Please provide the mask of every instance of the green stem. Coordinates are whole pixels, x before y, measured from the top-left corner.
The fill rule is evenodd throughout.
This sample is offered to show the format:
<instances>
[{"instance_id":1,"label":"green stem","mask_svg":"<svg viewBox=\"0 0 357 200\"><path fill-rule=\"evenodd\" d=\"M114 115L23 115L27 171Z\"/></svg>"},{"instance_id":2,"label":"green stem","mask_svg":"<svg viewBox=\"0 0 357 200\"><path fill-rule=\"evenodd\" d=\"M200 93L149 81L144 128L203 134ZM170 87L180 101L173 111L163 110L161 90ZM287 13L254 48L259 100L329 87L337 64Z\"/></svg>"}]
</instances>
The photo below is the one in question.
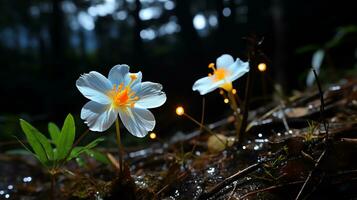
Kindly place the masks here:
<instances>
[{"instance_id":1,"label":"green stem","mask_svg":"<svg viewBox=\"0 0 357 200\"><path fill-rule=\"evenodd\" d=\"M119 175L123 175L123 170L124 172L123 167L124 165L123 160L122 149L120 133L120 130L119 121L117 117L115 124L116 126L116 139L118 147L119 159Z\"/></svg>"},{"instance_id":2,"label":"green stem","mask_svg":"<svg viewBox=\"0 0 357 200\"><path fill-rule=\"evenodd\" d=\"M235 120L234 124L236 129L237 137L237 138L238 143L241 139L240 130L240 126L241 126L239 121L240 115L238 111L238 107L236 99L232 92L230 92L232 91L228 92L228 97L230 101L231 107L233 111L235 116Z\"/></svg>"}]
</instances>

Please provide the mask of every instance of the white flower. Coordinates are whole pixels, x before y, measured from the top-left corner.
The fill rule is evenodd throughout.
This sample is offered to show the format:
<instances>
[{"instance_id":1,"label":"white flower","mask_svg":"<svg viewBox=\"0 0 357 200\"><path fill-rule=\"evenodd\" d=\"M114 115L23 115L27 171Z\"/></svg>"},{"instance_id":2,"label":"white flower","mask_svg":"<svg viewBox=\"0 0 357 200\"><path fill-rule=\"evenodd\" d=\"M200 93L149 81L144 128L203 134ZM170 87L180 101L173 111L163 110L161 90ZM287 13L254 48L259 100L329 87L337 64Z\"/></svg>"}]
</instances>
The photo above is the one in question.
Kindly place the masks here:
<instances>
[{"instance_id":1,"label":"white flower","mask_svg":"<svg viewBox=\"0 0 357 200\"><path fill-rule=\"evenodd\" d=\"M208 67L213 69L213 74L209 74L209 76L200 79L196 81L192 87L193 91L199 91L202 96L218 88L222 88L229 92L232 90L232 82L239 78L249 71L249 63L241 61L238 57L235 62L232 56L227 54L224 54L218 58L217 57L216 63L217 69L212 62Z\"/></svg>"},{"instance_id":2,"label":"white flower","mask_svg":"<svg viewBox=\"0 0 357 200\"><path fill-rule=\"evenodd\" d=\"M144 137L148 132L153 130L155 125L155 119L152 113L147 109L161 106L166 100L166 96L162 89L162 85L157 83L149 82L141 82L142 76L142 72L134 73L129 73L129 65L116 65L111 69L107 78L98 72L92 71L90 73L82 75L76 82L76 85L80 92L87 98L92 100L85 104L81 111L81 117L89 127L90 130L102 132L108 129L115 121L119 115L121 120L128 131L135 136L140 137Z\"/></svg>"}]
</instances>

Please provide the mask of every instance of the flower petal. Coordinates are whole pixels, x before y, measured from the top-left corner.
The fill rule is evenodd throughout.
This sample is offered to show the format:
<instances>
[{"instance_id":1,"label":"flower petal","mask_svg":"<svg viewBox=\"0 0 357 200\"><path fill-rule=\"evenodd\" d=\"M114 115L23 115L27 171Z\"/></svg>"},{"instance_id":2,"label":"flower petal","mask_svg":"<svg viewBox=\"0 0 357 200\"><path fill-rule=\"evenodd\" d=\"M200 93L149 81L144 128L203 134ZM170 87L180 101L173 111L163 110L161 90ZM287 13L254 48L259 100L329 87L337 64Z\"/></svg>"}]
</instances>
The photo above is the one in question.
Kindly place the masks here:
<instances>
[{"instance_id":1,"label":"flower petal","mask_svg":"<svg viewBox=\"0 0 357 200\"><path fill-rule=\"evenodd\" d=\"M215 82L212 77L205 77L200 79L195 82L192 88L193 91L200 91L198 92L202 95L204 95L216 89L222 84L224 83L224 80L219 81Z\"/></svg>"},{"instance_id":2,"label":"flower petal","mask_svg":"<svg viewBox=\"0 0 357 200\"><path fill-rule=\"evenodd\" d=\"M84 74L76 81L76 85L79 91L87 98L93 101L103 104L107 104L111 103L109 98L106 94L111 88L112 90L112 85L110 81L105 77L99 73L94 71L92 71L88 74Z\"/></svg>"},{"instance_id":3,"label":"flower petal","mask_svg":"<svg viewBox=\"0 0 357 200\"><path fill-rule=\"evenodd\" d=\"M227 68L234 63L234 60L232 56L228 54L225 54L221 55L218 59L217 57L216 63L216 67L219 68Z\"/></svg>"},{"instance_id":4,"label":"flower petal","mask_svg":"<svg viewBox=\"0 0 357 200\"><path fill-rule=\"evenodd\" d=\"M88 126L90 130L95 131L102 132L108 129L114 122L117 116L117 112L113 109L111 108L107 105L100 104L93 101L89 101L89 102L85 104L81 111L81 119L85 120L85 122Z\"/></svg>"},{"instance_id":5,"label":"flower petal","mask_svg":"<svg viewBox=\"0 0 357 200\"><path fill-rule=\"evenodd\" d=\"M141 88L141 84L140 84L142 80L142 74L140 70L138 73L130 73L126 74L125 78L124 79L124 84L125 86L129 84L131 81L131 76L134 75L136 76L136 79L132 82L130 87L131 87L134 92L136 92L140 90Z\"/></svg>"},{"instance_id":6,"label":"flower petal","mask_svg":"<svg viewBox=\"0 0 357 200\"><path fill-rule=\"evenodd\" d=\"M148 82L144 82L141 84L141 88L136 94L139 98L135 105L136 107L145 108L155 108L160 106L164 104L166 100L166 95L162 90L162 85L158 83Z\"/></svg>"},{"instance_id":7,"label":"flower petal","mask_svg":"<svg viewBox=\"0 0 357 200\"><path fill-rule=\"evenodd\" d=\"M121 83L124 82L126 76L129 72L129 66L125 64L118 64L120 65L115 65L110 71L108 77L112 84L116 84L117 86Z\"/></svg>"},{"instance_id":8,"label":"flower petal","mask_svg":"<svg viewBox=\"0 0 357 200\"><path fill-rule=\"evenodd\" d=\"M227 79L232 82L237 79L244 75L245 73L249 72L249 62L244 62L238 58L237 58L235 62L231 65L228 68L228 69L231 73L231 74Z\"/></svg>"},{"instance_id":9,"label":"flower petal","mask_svg":"<svg viewBox=\"0 0 357 200\"><path fill-rule=\"evenodd\" d=\"M148 132L153 130L155 126L155 119L153 115L149 110L141 108L137 108L135 107L133 108L124 108L119 110L119 115L124 125L129 132L133 135L141 138L146 136Z\"/></svg>"}]
</instances>

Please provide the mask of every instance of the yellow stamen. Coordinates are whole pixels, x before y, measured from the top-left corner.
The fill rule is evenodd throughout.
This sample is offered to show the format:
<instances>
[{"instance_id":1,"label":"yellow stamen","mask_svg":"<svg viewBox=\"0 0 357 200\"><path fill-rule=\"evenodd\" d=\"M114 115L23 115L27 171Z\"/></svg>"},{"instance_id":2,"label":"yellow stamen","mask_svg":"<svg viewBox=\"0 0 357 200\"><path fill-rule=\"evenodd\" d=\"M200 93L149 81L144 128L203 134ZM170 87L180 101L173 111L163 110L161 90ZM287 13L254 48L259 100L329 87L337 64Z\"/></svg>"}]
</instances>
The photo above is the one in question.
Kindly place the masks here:
<instances>
[{"instance_id":1,"label":"yellow stamen","mask_svg":"<svg viewBox=\"0 0 357 200\"><path fill-rule=\"evenodd\" d=\"M223 68L216 69L214 63L210 63L207 67L213 70L213 75L209 74L209 77L212 77L214 82L219 82L217 81L225 80L226 78L230 73L227 69ZM231 91L233 87L231 82L225 81L220 87L229 92Z\"/></svg>"},{"instance_id":2,"label":"yellow stamen","mask_svg":"<svg viewBox=\"0 0 357 200\"><path fill-rule=\"evenodd\" d=\"M122 89L124 85L124 83L121 83L118 88L118 91L122 90ZM116 87L115 83L114 86L115 87Z\"/></svg>"},{"instance_id":3,"label":"yellow stamen","mask_svg":"<svg viewBox=\"0 0 357 200\"><path fill-rule=\"evenodd\" d=\"M130 78L133 80L136 80L137 79L137 75L135 74L130 74Z\"/></svg>"},{"instance_id":4,"label":"yellow stamen","mask_svg":"<svg viewBox=\"0 0 357 200\"><path fill-rule=\"evenodd\" d=\"M214 63L210 63L208 66L208 68L212 69L215 73L216 70L215 65Z\"/></svg>"},{"instance_id":5,"label":"yellow stamen","mask_svg":"<svg viewBox=\"0 0 357 200\"><path fill-rule=\"evenodd\" d=\"M214 71L215 79L217 81L219 81L225 78L228 73L227 70L226 70L222 68L221 68L219 69L218 69Z\"/></svg>"},{"instance_id":6,"label":"yellow stamen","mask_svg":"<svg viewBox=\"0 0 357 200\"><path fill-rule=\"evenodd\" d=\"M130 79L132 80L131 81L128 85L124 87L124 83L122 83L117 87L116 83L115 85L114 83L113 87L107 94L112 100L112 105L114 108L118 108L127 106L130 107L134 107L135 104L139 99L138 95L137 97L134 91L132 91L131 87L130 87L134 79ZM136 76L135 77L133 76L135 78Z\"/></svg>"}]
</instances>

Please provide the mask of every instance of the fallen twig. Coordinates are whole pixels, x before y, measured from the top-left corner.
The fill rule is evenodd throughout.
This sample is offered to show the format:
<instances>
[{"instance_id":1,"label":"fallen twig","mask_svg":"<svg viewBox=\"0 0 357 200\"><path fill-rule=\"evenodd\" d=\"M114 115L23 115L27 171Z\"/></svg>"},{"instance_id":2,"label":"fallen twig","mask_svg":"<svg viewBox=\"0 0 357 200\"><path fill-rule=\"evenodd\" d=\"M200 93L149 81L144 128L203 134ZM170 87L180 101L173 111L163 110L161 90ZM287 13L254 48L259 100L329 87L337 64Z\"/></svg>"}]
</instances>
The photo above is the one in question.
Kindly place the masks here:
<instances>
[{"instance_id":1,"label":"fallen twig","mask_svg":"<svg viewBox=\"0 0 357 200\"><path fill-rule=\"evenodd\" d=\"M305 188L307 184L310 180L312 176L312 175L315 170L319 165L322 159L325 156L326 152L326 148L321 154L317 160L314 166L314 169L311 170L308 176L304 182L304 183L295 199L295 200L299 200L302 194L303 193Z\"/></svg>"},{"instance_id":2,"label":"fallen twig","mask_svg":"<svg viewBox=\"0 0 357 200\"><path fill-rule=\"evenodd\" d=\"M320 108L320 116L324 126L325 132L325 141L324 139L325 144L329 144L325 142L328 140L328 124L324 116L324 111L325 107L324 100L323 92L321 88L321 84L320 83L316 72L314 68L312 68L312 70L314 74L316 82L318 86L319 94L321 103ZM310 172L304 183L295 199L295 200L299 200L301 196L304 191L306 186L310 180L314 171L319 165L322 159L325 155L328 147L326 145L324 150L319 157L316 162L313 169Z\"/></svg>"},{"instance_id":3,"label":"fallen twig","mask_svg":"<svg viewBox=\"0 0 357 200\"><path fill-rule=\"evenodd\" d=\"M172 184L173 183L169 183L167 184L163 187L157 192L155 194L156 198L157 197L163 192L169 188ZM182 181L182 179L184 179L188 174L188 172L184 172L182 173L178 176L176 181Z\"/></svg>"},{"instance_id":4,"label":"fallen twig","mask_svg":"<svg viewBox=\"0 0 357 200\"><path fill-rule=\"evenodd\" d=\"M292 185L297 185L302 183L305 181L296 181L292 182L286 183L283 184L275 185L268 187L257 190L247 193L240 197L240 199L244 199L248 197L249 196L250 196L263 192L265 192L280 188Z\"/></svg>"},{"instance_id":5,"label":"fallen twig","mask_svg":"<svg viewBox=\"0 0 357 200\"><path fill-rule=\"evenodd\" d=\"M244 199L250 196L258 194L258 193L267 192L277 189L287 187L285 186L299 185L303 183L305 183L305 181L299 180L301 181L296 181L285 183L280 184L267 187L249 192L239 197L240 199ZM355 174L357 173L357 170L349 170L345 171L342 171L330 176L331 177L332 177ZM343 180L341 181L337 182L334 184L345 183L345 181Z\"/></svg>"},{"instance_id":6,"label":"fallen twig","mask_svg":"<svg viewBox=\"0 0 357 200\"><path fill-rule=\"evenodd\" d=\"M229 196L228 200L231 200L237 187L238 183L236 183L235 182L234 187Z\"/></svg>"},{"instance_id":7,"label":"fallen twig","mask_svg":"<svg viewBox=\"0 0 357 200\"><path fill-rule=\"evenodd\" d=\"M341 138L341 141L344 142L353 143L357 143L357 138Z\"/></svg>"}]
</instances>

